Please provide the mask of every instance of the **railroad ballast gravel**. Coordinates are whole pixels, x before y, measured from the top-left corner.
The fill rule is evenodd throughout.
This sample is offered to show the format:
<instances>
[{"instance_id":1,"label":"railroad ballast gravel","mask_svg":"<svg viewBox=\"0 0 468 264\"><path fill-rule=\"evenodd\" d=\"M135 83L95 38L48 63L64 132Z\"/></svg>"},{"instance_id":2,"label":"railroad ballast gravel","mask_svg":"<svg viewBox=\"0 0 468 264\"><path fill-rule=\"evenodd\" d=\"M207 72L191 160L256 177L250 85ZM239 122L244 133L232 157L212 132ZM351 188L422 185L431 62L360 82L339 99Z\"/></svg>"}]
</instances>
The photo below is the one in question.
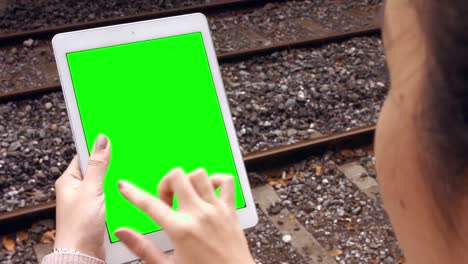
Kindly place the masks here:
<instances>
[{"instance_id":1,"label":"railroad ballast gravel","mask_svg":"<svg viewBox=\"0 0 468 264\"><path fill-rule=\"evenodd\" d=\"M0 202L0 212L10 211L16 208L28 206L55 199L54 182L62 173L75 153L74 145L63 98L61 93L52 93L35 99L12 102L0 105L0 187L1 191Z\"/></svg>"},{"instance_id":2,"label":"railroad ballast gravel","mask_svg":"<svg viewBox=\"0 0 468 264\"><path fill-rule=\"evenodd\" d=\"M278 174L262 174L263 178L278 179L270 182L274 187L281 200L279 204L272 204L269 210L269 214L277 214L283 207L287 208L304 227L314 236L330 255L334 256L337 263L370 263L393 264L401 263L402 255L392 227L384 210L380 198L374 199L369 198L338 170L338 166L352 161L362 164L367 173L360 177L371 177L375 167L371 145L366 149L359 149L328 152L320 156L313 157L293 165Z\"/></svg>"},{"instance_id":3,"label":"railroad ballast gravel","mask_svg":"<svg viewBox=\"0 0 468 264\"><path fill-rule=\"evenodd\" d=\"M387 91L385 62L381 40L375 36L374 37L356 38L337 44L332 44L316 49L295 49L258 57L239 63L221 65L222 72L231 110L242 150L245 153L266 149L276 146L294 143L315 136L318 132L322 134L334 133L368 125L375 124Z\"/></svg>"},{"instance_id":4,"label":"railroad ballast gravel","mask_svg":"<svg viewBox=\"0 0 468 264\"><path fill-rule=\"evenodd\" d=\"M381 107L386 91L384 83L384 61L380 40L375 38L358 38L338 44L331 44L318 49L302 49L280 52L233 64L222 65L222 71L228 98L242 152L247 153L301 141L319 133L328 134L374 123ZM51 93L38 98L0 104L0 190L0 212L40 202L54 198L53 182L66 167L75 152L62 93Z\"/></svg>"}]
</instances>

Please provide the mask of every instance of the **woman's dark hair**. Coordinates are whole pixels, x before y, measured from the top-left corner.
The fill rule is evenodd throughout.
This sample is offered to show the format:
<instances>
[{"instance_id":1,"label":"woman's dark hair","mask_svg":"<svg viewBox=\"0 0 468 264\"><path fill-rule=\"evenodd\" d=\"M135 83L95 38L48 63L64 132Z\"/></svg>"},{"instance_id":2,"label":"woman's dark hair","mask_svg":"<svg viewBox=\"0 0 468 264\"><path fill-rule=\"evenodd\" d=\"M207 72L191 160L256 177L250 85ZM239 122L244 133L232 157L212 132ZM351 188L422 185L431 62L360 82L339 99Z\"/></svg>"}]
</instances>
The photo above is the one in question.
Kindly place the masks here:
<instances>
[{"instance_id":1,"label":"woman's dark hair","mask_svg":"<svg viewBox=\"0 0 468 264\"><path fill-rule=\"evenodd\" d=\"M468 194L468 2L464 0L416 0L421 24L428 50L427 54L424 90L421 100L423 104L422 118L425 132L421 136L424 148L432 158L430 177L437 177L431 180L435 201L439 206L450 228L456 228L458 224L460 203Z\"/></svg>"}]
</instances>

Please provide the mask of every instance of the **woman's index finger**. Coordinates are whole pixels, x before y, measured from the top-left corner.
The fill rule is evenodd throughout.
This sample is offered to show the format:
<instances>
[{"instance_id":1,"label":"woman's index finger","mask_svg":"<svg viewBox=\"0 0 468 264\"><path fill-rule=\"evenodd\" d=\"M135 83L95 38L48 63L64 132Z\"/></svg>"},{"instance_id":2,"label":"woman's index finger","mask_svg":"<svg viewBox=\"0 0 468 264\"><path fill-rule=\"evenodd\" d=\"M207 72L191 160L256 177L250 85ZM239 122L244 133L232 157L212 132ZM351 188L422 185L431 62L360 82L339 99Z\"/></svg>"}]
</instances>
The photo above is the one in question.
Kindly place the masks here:
<instances>
[{"instance_id":1,"label":"woman's index finger","mask_svg":"<svg viewBox=\"0 0 468 264\"><path fill-rule=\"evenodd\" d=\"M158 224L164 229L168 228L172 222L171 220L174 214L170 206L159 199L144 191L130 183L126 181L119 181L118 186L121 193L125 198L148 215Z\"/></svg>"}]
</instances>

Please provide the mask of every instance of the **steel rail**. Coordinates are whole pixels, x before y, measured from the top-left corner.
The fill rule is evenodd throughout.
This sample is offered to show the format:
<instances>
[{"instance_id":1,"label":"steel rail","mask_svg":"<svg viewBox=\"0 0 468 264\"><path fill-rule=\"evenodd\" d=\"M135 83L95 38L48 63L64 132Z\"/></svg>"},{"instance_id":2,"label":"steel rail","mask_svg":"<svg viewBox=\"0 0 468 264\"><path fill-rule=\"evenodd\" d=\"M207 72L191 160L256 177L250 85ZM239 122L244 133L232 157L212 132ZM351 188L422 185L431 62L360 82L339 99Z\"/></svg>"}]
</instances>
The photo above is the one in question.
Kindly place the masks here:
<instances>
[{"instance_id":1,"label":"steel rail","mask_svg":"<svg viewBox=\"0 0 468 264\"><path fill-rule=\"evenodd\" d=\"M279 42L272 45L241 50L224 53L218 55L218 60L220 64L233 62L271 53L284 50L296 48L309 47L326 44L328 43L342 41L355 37L374 35L380 33L380 27L374 27L342 33L335 33L317 37L305 38L300 40ZM0 102L12 101L40 95L61 90L60 84L56 84L47 86L22 89L0 94Z\"/></svg>"},{"instance_id":2,"label":"steel rail","mask_svg":"<svg viewBox=\"0 0 468 264\"><path fill-rule=\"evenodd\" d=\"M149 12L145 12L140 14L121 17L116 17L91 21L54 26L46 28L10 33L5 33L0 35L0 46L10 45L18 43L30 38L37 39L51 39L56 34L71 31L112 25L146 20L171 16L200 12L207 14L224 11L229 11L237 9L244 9L250 7L258 6L270 2L285 1L283 0L221 0L216 2L196 5L192 6L175 8Z\"/></svg>"},{"instance_id":3,"label":"steel rail","mask_svg":"<svg viewBox=\"0 0 468 264\"><path fill-rule=\"evenodd\" d=\"M316 155L328 150L334 150L347 148L351 148L368 144L372 144L375 131L375 126L369 126L342 132L328 135L302 141L294 144L277 147L264 151L251 153L244 156L244 162L247 170L252 171L263 170L272 167L280 167L286 164L304 159L311 155Z\"/></svg>"},{"instance_id":4,"label":"steel rail","mask_svg":"<svg viewBox=\"0 0 468 264\"><path fill-rule=\"evenodd\" d=\"M248 154L243 157L247 171L254 171L278 168L290 163L302 160L312 155L319 155L329 150L336 150L352 148L372 144L375 131L375 125L366 127L307 140L294 144L286 146L277 147L264 151ZM0 233L5 232L9 232L19 227L27 227L33 221L43 218L51 218L55 216L55 201L50 201L45 203L28 207L17 209L13 211L4 213L0 213Z\"/></svg>"}]
</instances>

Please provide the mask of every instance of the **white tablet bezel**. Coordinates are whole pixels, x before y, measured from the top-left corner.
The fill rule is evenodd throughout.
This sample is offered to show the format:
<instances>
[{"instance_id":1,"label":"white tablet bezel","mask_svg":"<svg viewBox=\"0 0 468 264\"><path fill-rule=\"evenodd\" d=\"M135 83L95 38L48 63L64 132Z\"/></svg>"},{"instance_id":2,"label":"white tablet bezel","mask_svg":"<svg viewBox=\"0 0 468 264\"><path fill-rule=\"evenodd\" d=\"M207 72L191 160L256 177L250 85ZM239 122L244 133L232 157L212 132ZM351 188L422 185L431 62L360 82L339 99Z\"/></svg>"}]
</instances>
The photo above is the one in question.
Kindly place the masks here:
<instances>
[{"instance_id":1,"label":"white tablet bezel","mask_svg":"<svg viewBox=\"0 0 468 264\"><path fill-rule=\"evenodd\" d=\"M206 17L202 14L193 14L126 24L59 34L54 37L52 41L55 57L72 130L82 170L86 170L89 157L84 134L68 66L66 54L72 52L141 41L197 32L201 32L218 98L237 170L246 205L245 207L237 210L237 214L242 228L248 228L254 226L258 221L256 210L247 176L227 101L215 51ZM121 242L110 243L109 235L106 228L105 240L107 252L106 262L111 264L127 262L136 259ZM163 230L144 235L156 243L163 250L167 251L173 249L169 239Z\"/></svg>"}]
</instances>

